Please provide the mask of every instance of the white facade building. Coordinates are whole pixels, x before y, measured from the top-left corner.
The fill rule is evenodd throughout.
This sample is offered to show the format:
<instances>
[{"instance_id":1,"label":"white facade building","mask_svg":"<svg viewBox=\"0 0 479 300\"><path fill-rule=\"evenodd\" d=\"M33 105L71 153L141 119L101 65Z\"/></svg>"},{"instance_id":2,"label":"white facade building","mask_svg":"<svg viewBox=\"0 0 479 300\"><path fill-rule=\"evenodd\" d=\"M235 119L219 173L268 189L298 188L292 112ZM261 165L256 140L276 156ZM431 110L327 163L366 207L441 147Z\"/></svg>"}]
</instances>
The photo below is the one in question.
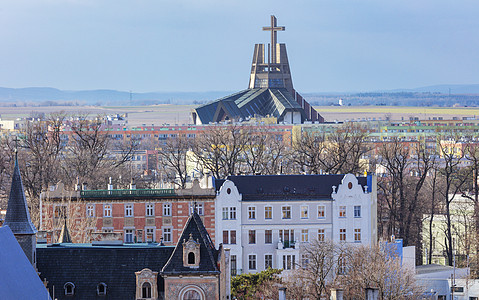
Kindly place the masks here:
<instances>
[{"instance_id":1,"label":"white facade building","mask_svg":"<svg viewBox=\"0 0 479 300\"><path fill-rule=\"evenodd\" d=\"M223 243L224 247L231 249L231 269L236 269L238 273L258 272L269 268L292 269L301 264L302 248L314 239L324 240L329 239L338 242L354 243L371 245L377 242L377 193L375 176L359 177L348 175L280 175L230 176L225 180L215 180L216 196L216 245Z\"/></svg>"}]
</instances>

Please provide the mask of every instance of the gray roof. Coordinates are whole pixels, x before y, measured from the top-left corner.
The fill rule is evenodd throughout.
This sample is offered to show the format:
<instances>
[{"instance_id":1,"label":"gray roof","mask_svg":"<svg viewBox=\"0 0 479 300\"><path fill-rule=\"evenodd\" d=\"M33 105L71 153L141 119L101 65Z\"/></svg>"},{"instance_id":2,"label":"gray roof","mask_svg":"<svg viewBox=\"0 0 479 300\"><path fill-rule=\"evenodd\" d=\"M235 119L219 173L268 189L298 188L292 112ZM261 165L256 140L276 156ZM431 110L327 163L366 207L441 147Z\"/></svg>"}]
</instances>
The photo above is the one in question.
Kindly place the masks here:
<instances>
[{"instance_id":1,"label":"gray roof","mask_svg":"<svg viewBox=\"0 0 479 300\"><path fill-rule=\"evenodd\" d=\"M64 223L61 230L60 235L58 242L59 243L72 243L72 240L70 235L69 232L67 225L67 220L68 219L64 218Z\"/></svg>"},{"instance_id":2,"label":"gray roof","mask_svg":"<svg viewBox=\"0 0 479 300\"><path fill-rule=\"evenodd\" d=\"M170 258L162 270L162 274L168 275L181 274L216 274L220 273L217 264L218 253L205 227L204 226L200 217L195 211L189 218L184 228L181 236ZM199 241L200 245L200 263L198 269L193 269L189 267L185 267L183 264L183 242L188 241L190 234L195 241Z\"/></svg>"},{"instance_id":3,"label":"gray roof","mask_svg":"<svg viewBox=\"0 0 479 300\"><path fill-rule=\"evenodd\" d=\"M12 177L12 181L10 193L8 202L8 206L5 220L4 225L8 225L14 234L35 234L37 231L34 225L31 221L28 207L24 191L17 156L15 160L14 172Z\"/></svg>"},{"instance_id":4,"label":"gray roof","mask_svg":"<svg viewBox=\"0 0 479 300\"><path fill-rule=\"evenodd\" d=\"M331 195L333 191L332 186L338 187L345 175L242 175L240 176L229 176L225 179L233 181L242 197L243 201L256 201L293 200L322 199L331 199ZM367 177L357 177L358 183L362 186L368 186ZM215 182L215 187L218 192L225 180L217 180Z\"/></svg>"},{"instance_id":5,"label":"gray roof","mask_svg":"<svg viewBox=\"0 0 479 300\"><path fill-rule=\"evenodd\" d=\"M73 299L135 299L136 285L136 277L135 273L149 267L153 272L159 272L170 256L174 248L170 246L163 246L139 244L107 246L86 244L73 244L69 243L49 245L43 244L37 245L37 266L41 279L46 279L51 293L55 290L55 298L62 299L72 299L72 296L65 296L64 287L65 283L70 282L75 285L75 294ZM97 285L104 282L107 287L107 294L103 296L97 296ZM164 292L164 279L159 275L157 281L159 293Z\"/></svg>"},{"instance_id":6,"label":"gray roof","mask_svg":"<svg viewBox=\"0 0 479 300\"><path fill-rule=\"evenodd\" d=\"M38 275L30 262L25 255L22 249L15 238L12 232L8 226L3 226L0 231L0 299L50 299L48 293Z\"/></svg>"},{"instance_id":7,"label":"gray roof","mask_svg":"<svg viewBox=\"0 0 479 300\"><path fill-rule=\"evenodd\" d=\"M265 116L269 115L278 118L283 117L286 112L291 111L300 112L305 120L306 115L300 104L294 98L291 93L284 88L254 88L244 90L206 104L195 109L198 117L204 125L213 122L217 122L222 120L223 114L227 116L230 120L251 117L256 115L261 116Z\"/></svg>"}]
</instances>

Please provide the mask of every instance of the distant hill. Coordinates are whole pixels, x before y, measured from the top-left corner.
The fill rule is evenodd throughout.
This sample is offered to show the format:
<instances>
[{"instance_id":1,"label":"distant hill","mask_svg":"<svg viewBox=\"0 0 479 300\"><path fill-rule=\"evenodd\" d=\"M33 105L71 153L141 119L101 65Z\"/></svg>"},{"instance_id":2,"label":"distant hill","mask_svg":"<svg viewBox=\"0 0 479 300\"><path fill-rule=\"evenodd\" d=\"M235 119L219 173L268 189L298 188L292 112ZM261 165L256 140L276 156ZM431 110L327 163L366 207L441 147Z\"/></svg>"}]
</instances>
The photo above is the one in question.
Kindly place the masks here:
<instances>
[{"instance_id":1,"label":"distant hill","mask_svg":"<svg viewBox=\"0 0 479 300\"><path fill-rule=\"evenodd\" d=\"M415 92L426 93L459 94L479 94L479 84L445 84L441 85L435 85L429 86L410 89L399 89L384 91L382 92Z\"/></svg>"},{"instance_id":2,"label":"distant hill","mask_svg":"<svg viewBox=\"0 0 479 300\"><path fill-rule=\"evenodd\" d=\"M193 92L160 92L138 93L132 93L124 91L110 90L96 90L74 91L68 91L47 87L11 88L0 87L0 104L14 104L45 105L55 105L60 104L81 105L85 104L94 105L145 105L166 103L177 104L183 104L202 103L222 97L231 93L227 91Z\"/></svg>"}]
</instances>

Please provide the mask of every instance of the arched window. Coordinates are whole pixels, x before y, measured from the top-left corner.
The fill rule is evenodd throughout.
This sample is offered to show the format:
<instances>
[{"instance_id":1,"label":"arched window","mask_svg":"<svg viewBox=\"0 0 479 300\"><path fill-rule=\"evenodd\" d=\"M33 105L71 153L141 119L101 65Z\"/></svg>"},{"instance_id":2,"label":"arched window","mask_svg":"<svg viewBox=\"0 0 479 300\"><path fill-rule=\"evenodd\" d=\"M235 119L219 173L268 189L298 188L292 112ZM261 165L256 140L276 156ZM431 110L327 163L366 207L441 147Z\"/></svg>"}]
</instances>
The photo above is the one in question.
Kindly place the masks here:
<instances>
[{"instance_id":1,"label":"arched window","mask_svg":"<svg viewBox=\"0 0 479 300\"><path fill-rule=\"evenodd\" d=\"M148 282L144 282L142 286L142 298L151 298L151 284Z\"/></svg>"},{"instance_id":2,"label":"arched window","mask_svg":"<svg viewBox=\"0 0 479 300\"><path fill-rule=\"evenodd\" d=\"M188 255L188 264L195 264L195 254L193 252L189 252Z\"/></svg>"},{"instance_id":3,"label":"arched window","mask_svg":"<svg viewBox=\"0 0 479 300\"><path fill-rule=\"evenodd\" d=\"M183 300L200 300L202 299L200 293L197 291L192 289L187 291L186 291L183 296Z\"/></svg>"},{"instance_id":4,"label":"arched window","mask_svg":"<svg viewBox=\"0 0 479 300\"><path fill-rule=\"evenodd\" d=\"M65 294L66 295L74 295L74 293L75 285L73 283L69 282L67 282L67 284L66 282L64 286Z\"/></svg>"},{"instance_id":5,"label":"arched window","mask_svg":"<svg viewBox=\"0 0 479 300\"><path fill-rule=\"evenodd\" d=\"M98 284L97 289L97 295L106 295L106 291L107 285L104 283L102 282Z\"/></svg>"}]
</instances>

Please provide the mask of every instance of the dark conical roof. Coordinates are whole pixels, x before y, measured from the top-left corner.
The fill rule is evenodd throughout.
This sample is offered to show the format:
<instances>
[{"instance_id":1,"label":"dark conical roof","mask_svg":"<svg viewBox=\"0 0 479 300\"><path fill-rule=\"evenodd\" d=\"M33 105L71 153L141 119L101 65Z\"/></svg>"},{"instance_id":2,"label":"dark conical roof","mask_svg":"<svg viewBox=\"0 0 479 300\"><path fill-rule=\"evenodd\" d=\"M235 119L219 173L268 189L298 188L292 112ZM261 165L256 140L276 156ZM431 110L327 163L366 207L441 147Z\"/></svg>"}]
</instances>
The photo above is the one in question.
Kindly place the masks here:
<instances>
[{"instance_id":1,"label":"dark conical roof","mask_svg":"<svg viewBox=\"0 0 479 300\"><path fill-rule=\"evenodd\" d=\"M15 157L15 161L14 172L12 177L12 181L10 193L8 202L8 206L4 225L8 225L14 234L35 234L37 231L34 225L31 221L29 211L26 200L21 177L17 157Z\"/></svg>"},{"instance_id":2,"label":"dark conical roof","mask_svg":"<svg viewBox=\"0 0 479 300\"><path fill-rule=\"evenodd\" d=\"M218 251L216 249L199 215L195 211L189 218L184 228L181 236L170 258L162 270L162 274L215 274L220 272L217 266ZM200 263L197 269L188 268L183 265L183 242L189 240L190 234L192 239L200 243Z\"/></svg>"},{"instance_id":3,"label":"dark conical roof","mask_svg":"<svg viewBox=\"0 0 479 300\"><path fill-rule=\"evenodd\" d=\"M72 240L68 230L67 224L67 220L68 219L64 218L64 223L61 230L60 236L58 242L59 243L72 243Z\"/></svg>"}]
</instances>

